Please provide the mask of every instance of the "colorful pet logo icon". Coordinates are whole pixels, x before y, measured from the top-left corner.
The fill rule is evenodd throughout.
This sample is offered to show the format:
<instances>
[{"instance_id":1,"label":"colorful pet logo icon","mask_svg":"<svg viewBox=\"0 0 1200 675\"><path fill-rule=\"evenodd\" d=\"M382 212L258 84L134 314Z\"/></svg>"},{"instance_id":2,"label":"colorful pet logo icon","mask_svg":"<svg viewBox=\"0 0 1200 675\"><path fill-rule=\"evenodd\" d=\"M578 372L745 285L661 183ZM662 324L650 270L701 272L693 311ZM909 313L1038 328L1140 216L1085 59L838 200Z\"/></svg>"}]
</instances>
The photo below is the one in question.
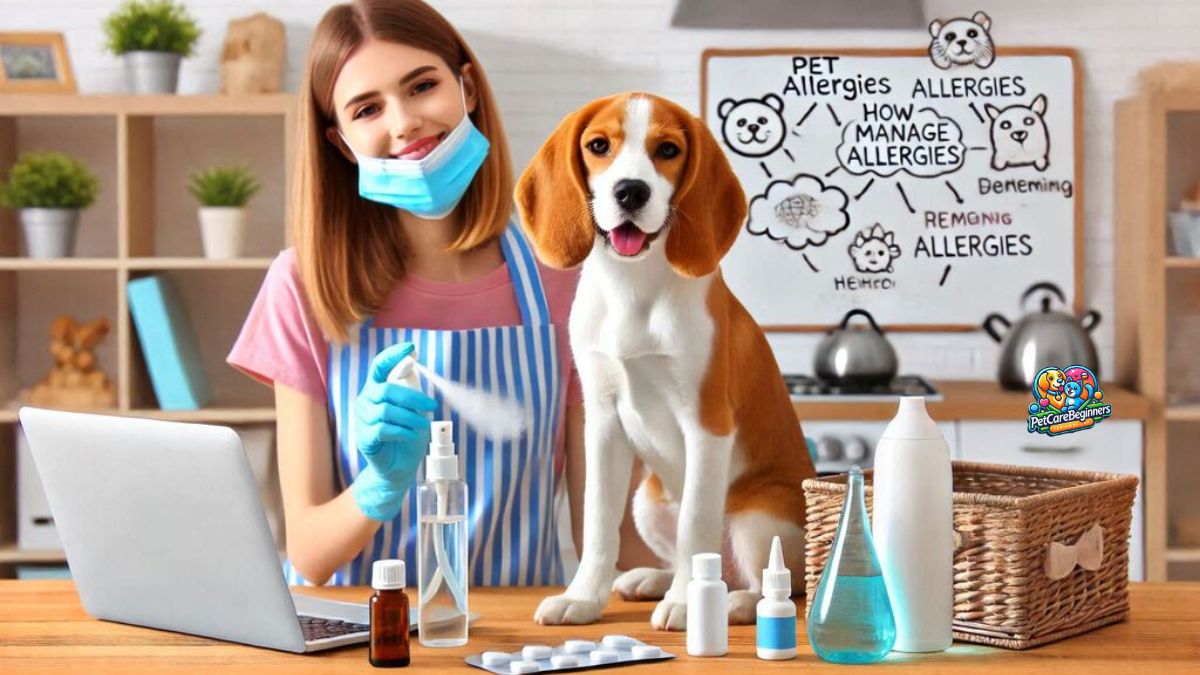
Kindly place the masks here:
<instances>
[{"instance_id":1,"label":"colorful pet logo icon","mask_svg":"<svg viewBox=\"0 0 1200 675\"><path fill-rule=\"evenodd\" d=\"M1103 401L1104 395L1093 372L1085 366L1074 365L1067 368L1050 367L1044 368L1036 375L1031 385L1033 401L1028 407L1029 415L1029 432L1055 435L1089 428L1111 415L1111 404Z\"/></svg>"}]
</instances>

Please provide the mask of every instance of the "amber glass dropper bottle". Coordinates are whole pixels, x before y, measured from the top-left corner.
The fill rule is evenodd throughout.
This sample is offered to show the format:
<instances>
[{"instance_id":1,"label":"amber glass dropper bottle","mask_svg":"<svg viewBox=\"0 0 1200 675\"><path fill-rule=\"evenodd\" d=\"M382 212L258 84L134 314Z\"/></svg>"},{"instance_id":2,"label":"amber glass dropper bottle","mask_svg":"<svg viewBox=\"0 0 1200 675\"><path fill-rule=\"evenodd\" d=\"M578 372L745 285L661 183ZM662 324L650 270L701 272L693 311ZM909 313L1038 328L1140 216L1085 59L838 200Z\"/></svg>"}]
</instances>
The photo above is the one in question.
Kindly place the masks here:
<instances>
[{"instance_id":1,"label":"amber glass dropper bottle","mask_svg":"<svg viewBox=\"0 0 1200 675\"><path fill-rule=\"evenodd\" d=\"M404 560L375 560L372 569L372 586L376 591L369 600L370 614L369 660L372 665L378 667L404 667L410 664L409 601L404 592L406 571Z\"/></svg>"}]
</instances>

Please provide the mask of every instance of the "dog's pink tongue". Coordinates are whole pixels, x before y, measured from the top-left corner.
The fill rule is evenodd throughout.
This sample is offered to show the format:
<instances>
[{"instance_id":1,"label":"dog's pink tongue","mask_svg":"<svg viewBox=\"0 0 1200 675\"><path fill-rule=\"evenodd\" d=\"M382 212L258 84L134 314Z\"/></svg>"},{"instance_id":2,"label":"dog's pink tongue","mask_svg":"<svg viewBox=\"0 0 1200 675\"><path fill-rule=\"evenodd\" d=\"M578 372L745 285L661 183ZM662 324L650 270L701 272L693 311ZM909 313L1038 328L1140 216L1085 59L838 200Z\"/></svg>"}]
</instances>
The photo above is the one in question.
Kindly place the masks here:
<instances>
[{"instance_id":1,"label":"dog's pink tongue","mask_svg":"<svg viewBox=\"0 0 1200 675\"><path fill-rule=\"evenodd\" d=\"M622 256L630 256L637 255L641 250L648 235L631 223L625 223L610 232L610 240L615 250Z\"/></svg>"}]
</instances>

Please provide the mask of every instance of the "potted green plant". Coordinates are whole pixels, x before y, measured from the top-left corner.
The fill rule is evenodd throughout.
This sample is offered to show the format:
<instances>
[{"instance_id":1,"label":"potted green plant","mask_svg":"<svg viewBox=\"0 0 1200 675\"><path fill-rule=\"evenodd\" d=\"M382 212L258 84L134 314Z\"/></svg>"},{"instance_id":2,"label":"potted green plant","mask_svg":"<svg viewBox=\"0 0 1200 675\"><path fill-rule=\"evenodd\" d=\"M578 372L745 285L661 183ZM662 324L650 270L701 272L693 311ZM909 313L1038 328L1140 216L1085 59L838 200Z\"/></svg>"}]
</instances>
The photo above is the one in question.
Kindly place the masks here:
<instances>
[{"instance_id":1,"label":"potted green plant","mask_svg":"<svg viewBox=\"0 0 1200 675\"><path fill-rule=\"evenodd\" d=\"M0 205L18 210L23 228L27 253L31 258L52 258L73 256L80 210L93 203L99 188L98 180L82 162L66 154L55 152L30 152L22 155L12 168L7 179L0 183Z\"/></svg>"},{"instance_id":2,"label":"potted green plant","mask_svg":"<svg viewBox=\"0 0 1200 675\"><path fill-rule=\"evenodd\" d=\"M177 4L172 0L129 0L104 21L109 51L124 58L127 82L132 92L140 94L161 93L175 93L181 59L190 55L200 34L197 24L182 4Z\"/></svg>"},{"instance_id":3,"label":"potted green plant","mask_svg":"<svg viewBox=\"0 0 1200 675\"><path fill-rule=\"evenodd\" d=\"M238 258L241 254L246 224L246 203L259 191L260 186L252 171L244 165L216 166L191 175L188 190L200 202L199 215L204 252L207 258L214 259Z\"/></svg>"}]
</instances>

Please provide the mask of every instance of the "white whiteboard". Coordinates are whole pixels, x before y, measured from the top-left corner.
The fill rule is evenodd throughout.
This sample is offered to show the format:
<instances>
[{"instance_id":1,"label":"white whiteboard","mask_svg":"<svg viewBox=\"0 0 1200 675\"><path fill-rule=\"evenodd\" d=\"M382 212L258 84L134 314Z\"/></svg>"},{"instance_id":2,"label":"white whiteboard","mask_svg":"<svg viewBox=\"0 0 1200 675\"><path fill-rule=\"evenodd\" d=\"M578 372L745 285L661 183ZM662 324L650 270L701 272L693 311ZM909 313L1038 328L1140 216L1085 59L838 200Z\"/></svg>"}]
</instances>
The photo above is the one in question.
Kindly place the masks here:
<instances>
[{"instance_id":1,"label":"white whiteboard","mask_svg":"<svg viewBox=\"0 0 1200 675\"><path fill-rule=\"evenodd\" d=\"M778 330L808 330L836 324L850 308L866 308L879 323L895 329L948 330L975 329L989 312L1018 305L1022 291L1035 282L1050 281L1059 286L1074 306L1081 297L1079 95L1075 53L1064 49L1000 49L989 67L966 66L942 71L920 50L708 50L702 60L702 114L740 178L750 206L747 224L721 265L728 285L762 326Z\"/></svg>"}]
</instances>

